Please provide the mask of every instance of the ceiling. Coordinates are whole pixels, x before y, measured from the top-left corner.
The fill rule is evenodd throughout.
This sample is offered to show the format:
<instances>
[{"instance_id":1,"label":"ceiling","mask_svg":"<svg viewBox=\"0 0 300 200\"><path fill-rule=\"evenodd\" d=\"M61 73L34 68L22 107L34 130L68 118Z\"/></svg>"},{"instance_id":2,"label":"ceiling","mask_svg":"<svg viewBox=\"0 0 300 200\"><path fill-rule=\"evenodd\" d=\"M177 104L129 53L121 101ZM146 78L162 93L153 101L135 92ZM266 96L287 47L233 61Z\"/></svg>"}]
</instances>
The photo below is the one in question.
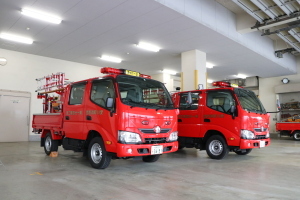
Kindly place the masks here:
<instances>
[{"instance_id":1,"label":"ceiling","mask_svg":"<svg viewBox=\"0 0 300 200\"><path fill-rule=\"evenodd\" d=\"M147 74L155 74L160 73L162 69L172 69L180 73L181 67L181 62L180 58L181 52L197 49L207 53L207 60L216 66L212 69L208 69L208 78L214 80L234 79L236 74L240 73L249 76L271 77L293 74L291 72L264 57L199 23L153 0L91 0L87 1L81 0L0 0L0 32L12 33L33 38L34 43L30 45L19 44L0 39L0 48L10 50L97 66L102 67L108 67L125 68L138 71ZM49 24L21 15L20 10L24 7L31 7L57 14L64 20L58 25ZM139 49L134 45L141 41L150 42L161 47L160 51L156 53ZM106 54L124 59L122 63L118 64L102 61L99 56ZM233 3L223 0L217 0L234 12L245 12Z\"/></svg>"}]
</instances>

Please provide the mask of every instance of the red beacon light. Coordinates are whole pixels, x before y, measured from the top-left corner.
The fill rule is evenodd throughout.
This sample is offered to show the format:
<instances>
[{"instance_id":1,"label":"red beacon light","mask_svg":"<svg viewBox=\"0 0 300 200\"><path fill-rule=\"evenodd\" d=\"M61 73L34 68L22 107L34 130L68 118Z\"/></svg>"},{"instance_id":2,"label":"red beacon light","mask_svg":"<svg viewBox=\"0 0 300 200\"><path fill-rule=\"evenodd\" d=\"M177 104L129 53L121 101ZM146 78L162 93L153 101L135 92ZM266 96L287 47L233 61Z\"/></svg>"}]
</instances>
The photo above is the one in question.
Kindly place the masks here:
<instances>
[{"instance_id":1,"label":"red beacon light","mask_svg":"<svg viewBox=\"0 0 300 200\"><path fill-rule=\"evenodd\" d=\"M123 74L123 70L119 69L112 68L106 67L102 68L101 68L100 72L104 74Z\"/></svg>"},{"instance_id":2,"label":"red beacon light","mask_svg":"<svg viewBox=\"0 0 300 200\"><path fill-rule=\"evenodd\" d=\"M100 72L104 74L122 74L134 76L145 78L151 79L151 76L143 74L141 74L138 72L133 71L125 69L119 69L107 67L103 67L105 68L101 68Z\"/></svg>"},{"instance_id":3,"label":"red beacon light","mask_svg":"<svg viewBox=\"0 0 300 200\"><path fill-rule=\"evenodd\" d=\"M217 82L213 82L212 85L218 87L240 87L236 84L232 84L228 82L218 81Z\"/></svg>"}]
</instances>

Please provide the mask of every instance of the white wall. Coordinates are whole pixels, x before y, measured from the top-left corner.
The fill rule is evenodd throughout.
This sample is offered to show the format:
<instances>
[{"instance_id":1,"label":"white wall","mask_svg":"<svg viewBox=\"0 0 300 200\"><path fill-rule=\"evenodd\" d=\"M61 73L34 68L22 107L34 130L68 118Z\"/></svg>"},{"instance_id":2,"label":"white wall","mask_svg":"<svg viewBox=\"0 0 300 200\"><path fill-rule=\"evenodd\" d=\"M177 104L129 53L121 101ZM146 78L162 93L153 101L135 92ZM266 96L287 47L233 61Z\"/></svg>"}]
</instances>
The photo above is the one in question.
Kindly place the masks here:
<instances>
[{"instance_id":1,"label":"white wall","mask_svg":"<svg viewBox=\"0 0 300 200\"><path fill-rule=\"evenodd\" d=\"M37 82L35 80L36 78L40 78L47 75L58 72L65 72L67 78L71 81L77 81L89 78L101 76L100 70L100 66L94 66L77 63L55 59L28 54L0 49L0 57L7 58L7 64L3 66L0 65L0 89L14 90L31 92L31 117L33 113L42 113L42 100L38 100L36 97ZM29 134L32 135L30 127Z\"/></svg>"},{"instance_id":2,"label":"white wall","mask_svg":"<svg viewBox=\"0 0 300 200\"><path fill-rule=\"evenodd\" d=\"M259 81L259 95L260 99L267 111L272 112L273 111L277 111L276 101L275 86L282 85L283 83L281 82L282 78L287 77L290 81L290 83L300 83L300 73L299 75L300 69L300 59L298 56L297 61L297 73L296 75L284 76L269 78L260 78ZM277 118L277 114L271 112L270 116L270 130L273 134L276 130L275 129L276 120L273 120L273 118ZM299 90L300 92L300 87Z\"/></svg>"}]
</instances>

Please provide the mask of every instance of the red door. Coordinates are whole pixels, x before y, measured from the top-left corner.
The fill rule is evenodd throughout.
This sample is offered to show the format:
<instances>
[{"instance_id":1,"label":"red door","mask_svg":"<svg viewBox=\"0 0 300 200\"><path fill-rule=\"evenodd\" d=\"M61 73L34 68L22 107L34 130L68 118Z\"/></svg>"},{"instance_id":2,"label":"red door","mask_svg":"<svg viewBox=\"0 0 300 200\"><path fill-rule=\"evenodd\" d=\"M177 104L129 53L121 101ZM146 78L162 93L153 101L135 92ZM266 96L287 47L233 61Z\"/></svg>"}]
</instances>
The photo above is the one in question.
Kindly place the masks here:
<instances>
[{"instance_id":1,"label":"red door","mask_svg":"<svg viewBox=\"0 0 300 200\"><path fill-rule=\"evenodd\" d=\"M195 92L191 93L193 102L192 105L188 104L187 99L188 95L187 91L186 93L182 93L180 94L180 98L179 107L180 113L178 116L178 128L179 136L182 137L199 137L199 136L201 132L201 125L200 121L202 110L201 112L200 105L201 107L200 98L201 92L199 91L200 92Z\"/></svg>"},{"instance_id":2,"label":"red door","mask_svg":"<svg viewBox=\"0 0 300 200\"><path fill-rule=\"evenodd\" d=\"M83 134L85 126L84 114L85 104L86 86L86 82L79 82L81 83L76 83L72 85L71 84L70 90L65 94L69 97L67 102L65 102L64 107L64 114L65 112L64 120L64 124L63 128L65 132L66 137L70 138L79 139L86 139L84 138L83 138Z\"/></svg>"}]
</instances>

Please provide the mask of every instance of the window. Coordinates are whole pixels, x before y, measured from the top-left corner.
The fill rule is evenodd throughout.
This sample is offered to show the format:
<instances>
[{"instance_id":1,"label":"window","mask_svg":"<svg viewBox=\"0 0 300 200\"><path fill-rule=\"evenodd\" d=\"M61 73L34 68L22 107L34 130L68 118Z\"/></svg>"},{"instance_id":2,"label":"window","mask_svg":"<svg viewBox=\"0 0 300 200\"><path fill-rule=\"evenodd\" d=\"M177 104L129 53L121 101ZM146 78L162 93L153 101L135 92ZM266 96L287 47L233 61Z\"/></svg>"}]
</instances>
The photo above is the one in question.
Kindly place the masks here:
<instances>
[{"instance_id":1,"label":"window","mask_svg":"<svg viewBox=\"0 0 300 200\"><path fill-rule=\"evenodd\" d=\"M69 102L69 105L75 105L82 104L83 99L84 95L85 87L86 83L78 83L80 84L75 84L71 86L71 90Z\"/></svg>"},{"instance_id":2,"label":"window","mask_svg":"<svg viewBox=\"0 0 300 200\"><path fill-rule=\"evenodd\" d=\"M266 112L262 104L255 94L255 93L249 90L239 88L235 88L235 90L234 90L243 109L250 112L261 113L266 113Z\"/></svg>"},{"instance_id":3,"label":"window","mask_svg":"<svg viewBox=\"0 0 300 200\"><path fill-rule=\"evenodd\" d=\"M147 108L152 109L174 109L170 96L163 83L151 79L147 79L133 76L123 75L119 75L117 78L118 88L119 86L120 95L122 103L130 106Z\"/></svg>"},{"instance_id":4,"label":"window","mask_svg":"<svg viewBox=\"0 0 300 200\"><path fill-rule=\"evenodd\" d=\"M182 93L180 96L180 102L179 109L182 110L194 110L198 109L199 93L191 93L192 99L192 104L188 104L187 100L188 96L188 93Z\"/></svg>"},{"instance_id":5,"label":"window","mask_svg":"<svg viewBox=\"0 0 300 200\"><path fill-rule=\"evenodd\" d=\"M100 80L95 80L92 84L91 96L90 97L92 102L96 103L96 104L106 108L106 104L107 98L115 98L115 92L113 84L113 81L110 79L104 79Z\"/></svg>"},{"instance_id":6,"label":"window","mask_svg":"<svg viewBox=\"0 0 300 200\"><path fill-rule=\"evenodd\" d=\"M227 90L214 90L212 91L208 91L207 94L207 107L208 107L214 110L225 113L230 114L231 106L234 105L235 105L234 99L233 99L231 91Z\"/></svg>"}]
</instances>

